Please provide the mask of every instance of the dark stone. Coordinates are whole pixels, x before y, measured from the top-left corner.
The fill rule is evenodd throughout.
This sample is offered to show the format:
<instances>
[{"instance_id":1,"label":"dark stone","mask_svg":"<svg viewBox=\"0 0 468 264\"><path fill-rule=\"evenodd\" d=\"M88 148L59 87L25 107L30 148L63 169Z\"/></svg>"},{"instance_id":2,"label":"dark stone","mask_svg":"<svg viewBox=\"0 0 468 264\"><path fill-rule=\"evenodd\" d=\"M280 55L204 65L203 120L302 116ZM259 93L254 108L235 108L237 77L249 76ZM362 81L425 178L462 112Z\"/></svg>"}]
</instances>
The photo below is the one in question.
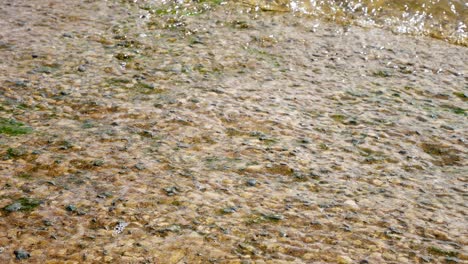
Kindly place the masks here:
<instances>
[{"instance_id":1,"label":"dark stone","mask_svg":"<svg viewBox=\"0 0 468 264\"><path fill-rule=\"evenodd\" d=\"M46 226L53 226L53 222L49 220L43 220L43 224Z\"/></svg>"},{"instance_id":2,"label":"dark stone","mask_svg":"<svg viewBox=\"0 0 468 264\"><path fill-rule=\"evenodd\" d=\"M29 82L25 81L18 80L14 82L15 86L20 87L27 87L28 83Z\"/></svg>"},{"instance_id":3,"label":"dark stone","mask_svg":"<svg viewBox=\"0 0 468 264\"><path fill-rule=\"evenodd\" d=\"M257 180L253 179L249 179L248 181L247 179L247 185L249 186L253 186L251 187L256 186L257 182Z\"/></svg>"},{"instance_id":4,"label":"dark stone","mask_svg":"<svg viewBox=\"0 0 468 264\"><path fill-rule=\"evenodd\" d=\"M65 209L70 212L73 212L77 210L77 207L75 205L71 204L70 204L68 205L67 205Z\"/></svg>"},{"instance_id":5,"label":"dark stone","mask_svg":"<svg viewBox=\"0 0 468 264\"><path fill-rule=\"evenodd\" d=\"M102 160L96 160L94 161L93 162L93 166L97 166L98 167L103 165L104 163L104 161Z\"/></svg>"},{"instance_id":6,"label":"dark stone","mask_svg":"<svg viewBox=\"0 0 468 264\"><path fill-rule=\"evenodd\" d=\"M24 259L28 259L30 257L30 253L21 249L17 250L15 250L14 253L16 257L16 259L20 260Z\"/></svg>"}]
</instances>

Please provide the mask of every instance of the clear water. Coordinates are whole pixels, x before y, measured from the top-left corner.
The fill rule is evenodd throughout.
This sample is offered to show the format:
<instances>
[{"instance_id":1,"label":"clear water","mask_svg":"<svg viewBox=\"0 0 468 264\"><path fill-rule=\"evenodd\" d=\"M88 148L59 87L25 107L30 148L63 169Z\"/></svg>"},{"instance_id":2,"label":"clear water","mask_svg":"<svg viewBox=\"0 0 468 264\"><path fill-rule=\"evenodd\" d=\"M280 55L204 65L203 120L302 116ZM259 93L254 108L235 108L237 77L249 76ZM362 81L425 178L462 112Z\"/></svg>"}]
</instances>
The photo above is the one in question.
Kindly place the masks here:
<instances>
[{"instance_id":1,"label":"clear water","mask_svg":"<svg viewBox=\"0 0 468 264\"><path fill-rule=\"evenodd\" d=\"M468 165L466 107L467 94L468 58L467 48L432 39L407 36L376 28L387 18L397 17L397 6L374 12L332 1L315 6L289 2L244 4L217 0L178 1L152 0L40 0L1 0L0 15L0 263L26 262L31 263L304 263L464 263L468 262L466 200ZM388 24L390 29L419 28L403 19ZM305 13L333 19L336 23L323 23ZM447 30L464 16L450 16ZM286 11L281 13L254 11L258 9ZM359 23L372 29L338 23Z\"/></svg>"}]
</instances>

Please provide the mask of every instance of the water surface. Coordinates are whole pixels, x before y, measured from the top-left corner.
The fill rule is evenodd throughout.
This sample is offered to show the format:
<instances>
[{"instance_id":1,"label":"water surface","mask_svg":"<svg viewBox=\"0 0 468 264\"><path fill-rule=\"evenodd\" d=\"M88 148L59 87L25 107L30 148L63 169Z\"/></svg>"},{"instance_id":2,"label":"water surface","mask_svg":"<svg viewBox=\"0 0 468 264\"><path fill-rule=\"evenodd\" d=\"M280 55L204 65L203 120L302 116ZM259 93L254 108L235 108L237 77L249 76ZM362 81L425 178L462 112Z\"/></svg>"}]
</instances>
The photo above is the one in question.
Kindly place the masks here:
<instances>
[{"instance_id":1,"label":"water surface","mask_svg":"<svg viewBox=\"0 0 468 264\"><path fill-rule=\"evenodd\" d=\"M399 0L306 0L302 1L290 0L243 0L247 3L253 5L262 10L281 11L292 11L327 18L342 23L352 23L364 26L374 26L387 28L398 33L421 34L428 35L437 38L444 39L456 44L467 45L468 4L464 1L452 0L413 0L409 1Z\"/></svg>"},{"instance_id":2,"label":"water surface","mask_svg":"<svg viewBox=\"0 0 468 264\"><path fill-rule=\"evenodd\" d=\"M468 261L466 204L468 165L466 160L468 48L429 38L396 33L373 26L340 25L292 12L271 12L255 11L255 5L220 1L175 2L120 0L40 0L3 0L0 6L0 200L0 263L18 263L19 258L32 263L237 263L462 263Z\"/></svg>"}]
</instances>

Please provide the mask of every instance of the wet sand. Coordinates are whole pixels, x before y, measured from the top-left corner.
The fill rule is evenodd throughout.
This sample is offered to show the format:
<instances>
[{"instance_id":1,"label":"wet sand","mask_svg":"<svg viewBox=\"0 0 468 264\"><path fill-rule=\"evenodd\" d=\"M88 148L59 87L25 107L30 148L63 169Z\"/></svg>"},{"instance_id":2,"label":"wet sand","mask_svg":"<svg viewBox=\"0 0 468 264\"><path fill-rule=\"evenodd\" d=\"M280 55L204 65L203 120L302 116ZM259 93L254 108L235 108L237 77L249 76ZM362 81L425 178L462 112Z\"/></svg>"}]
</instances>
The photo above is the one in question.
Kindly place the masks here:
<instances>
[{"instance_id":1,"label":"wet sand","mask_svg":"<svg viewBox=\"0 0 468 264\"><path fill-rule=\"evenodd\" d=\"M467 130L468 48L428 38L396 35L388 31L330 24L312 18L272 12L245 12L249 7L232 3L223 5L207 2L193 6L204 12L179 14L140 2L126 1L41 1L7 0L0 7L0 209L0 262L52 263L458 263L468 262L467 233Z\"/></svg>"}]
</instances>

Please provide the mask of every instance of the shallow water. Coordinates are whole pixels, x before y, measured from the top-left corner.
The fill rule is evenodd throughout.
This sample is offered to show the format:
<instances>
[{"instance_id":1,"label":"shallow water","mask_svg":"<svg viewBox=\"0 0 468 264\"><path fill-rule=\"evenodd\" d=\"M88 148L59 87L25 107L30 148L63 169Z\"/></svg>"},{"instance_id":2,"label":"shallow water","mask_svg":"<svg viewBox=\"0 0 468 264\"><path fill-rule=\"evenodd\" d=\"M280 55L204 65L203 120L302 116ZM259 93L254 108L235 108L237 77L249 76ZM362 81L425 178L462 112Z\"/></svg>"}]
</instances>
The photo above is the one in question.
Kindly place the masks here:
<instances>
[{"instance_id":1,"label":"shallow water","mask_svg":"<svg viewBox=\"0 0 468 264\"><path fill-rule=\"evenodd\" d=\"M421 263L466 262L468 258L466 220L467 130L468 48L425 37L394 34L386 30L333 23L292 13L254 11L250 5L205 1L182 4L145 1L5 0L0 7L0 119L0 263L16 263L15 257L33 263L367 263Z\"/></svg>"}]
</instances>

